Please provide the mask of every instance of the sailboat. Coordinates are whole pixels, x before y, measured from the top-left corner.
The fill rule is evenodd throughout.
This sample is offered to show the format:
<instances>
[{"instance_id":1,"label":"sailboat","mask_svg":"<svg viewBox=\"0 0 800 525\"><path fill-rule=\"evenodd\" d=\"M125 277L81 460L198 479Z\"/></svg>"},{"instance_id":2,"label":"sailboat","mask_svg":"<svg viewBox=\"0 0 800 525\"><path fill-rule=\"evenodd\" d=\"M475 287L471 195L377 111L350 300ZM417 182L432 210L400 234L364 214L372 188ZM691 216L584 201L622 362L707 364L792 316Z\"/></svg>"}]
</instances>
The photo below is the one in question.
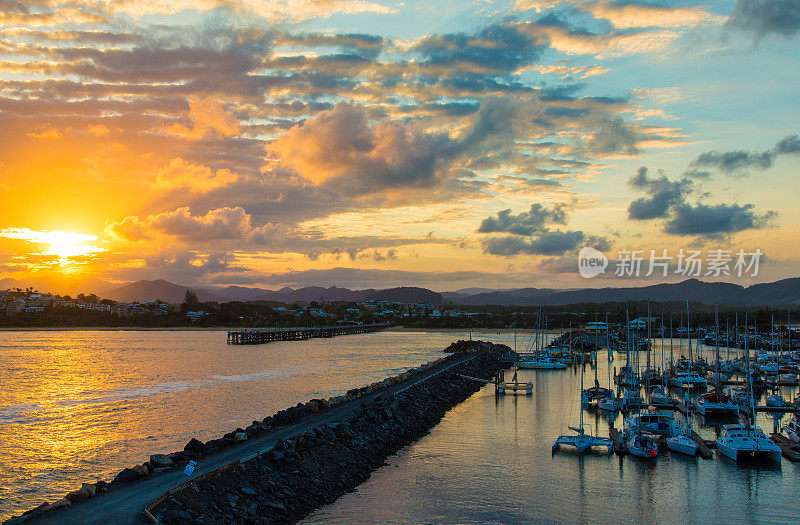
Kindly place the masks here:
<instances>
[{"instance_id":1,"label":"sailboat","mask_svg":"<svg viewBox=\"0 0 800 525\"><path fill-rule=\"evenodd\" d=\"M707 388L708 383L706 379L692 370L693 366L692 357L692 344L689 305L687 299L687 333L689 349L689 368L685 371L677 371L674 376L670 379L669 383L675 387L682 388L687 385L693 389L700 390Z\"/></svg>"},{"instance_id":2,"label":"sailboat","mask_svg":"<svg viewBox=\"0 0 800 525\"><path fill-rule=\"evenodd\" d=\"M570 426L569 429L575 431L577 434L563 435L559 436L553 443L551 450L553 454L562 445L574 446L577 450L578 454L582 454L587 450L593 447L606 447L608 452L611 453L613 448L613 441L609 438L597 436L592 436L591 433L587 434L584 429L583 416L583 404L579 405L579 427L575 428ZM581 392L583 391L584 375L584 367L582 364L581 369Z\"/></svg>"},{"instance_id":3,"label":"sailboat","mask_svg":"<svg viewBox=\"0 0 800 525\"><path fill-rule=\"evenodd\" d=\"M768 407L782 407L786 406L786 402L782 395L777 391L780 367L778 363L779 346L775 341L774 337L775 333L774 324L774 315L771 322L772 345L775 355L774 369L772 368L769 370L774 370L774 377L773 390L772 394L766 397L765 402ZM766 366L761 368L766 372L767 368Z\"/></svg>"},{"instance_id":4,"label":"sailboat","mask_svg":"<svg viewBox=\"0 0 800 525\"><path fill-rule=\"evenodd\" d=\"M781 449L765 435L762 429L754 424L755 408L752 379L749 383L751 413L744 424L734 424L724 425L722 433L715 441L719 453L735 461L750 458L756 459L763 458L780 463L781 457ZM747 375L751 380L749 352L745 352L746 357ZM745 313L745 326L747 326L747 313Z\"/></svg>"},{"instance_id":5,"label":"sailboat","mask_svg":"<svg viewBox=\"0 0 800 525\"><path fill-rule=\"evenodd\" d=\"M690 395L688 389L685 398L686 422L686 428L681 432L667 438L666 443L668 448L672 451L693 456L697 454L698 445L690 436L692 431L691 424L691 414L688 401Z\"/></svg>"},{"instance_id":6,"label":"sailboat","mask_svg":"<svg viewBox=\"0 0 800 525\"><path fill-rule=\"evenodd\" d=\"M715 373L716 382L714 391L700 396L696 404L697 411L704 416L710 416L714 415L723 416L737 416L739 413L739 406L735 403L722 391L721 376L719 372L720 359L719 348L719 323L718 304L715 307L715 350L716 356L715 365L716 375Z\"/></svg>"},{"instance_id":7,"label":"sailboat","mask_svg":"<svg viewBox=\"0 0 800 525\"><path fill-rule=\"evenodd\" d=\"M597 407L601 410L608 412L615 413L620 410L619 402L611 388L612 383L611 370L610 363L608 366L608 383L609 387L607 390L607 394L597 398ZM610 345L608 322L608 317L606 314L606 341L608 352L609 363L613 359L612 349Z\"/></svg>"}]
</instances>

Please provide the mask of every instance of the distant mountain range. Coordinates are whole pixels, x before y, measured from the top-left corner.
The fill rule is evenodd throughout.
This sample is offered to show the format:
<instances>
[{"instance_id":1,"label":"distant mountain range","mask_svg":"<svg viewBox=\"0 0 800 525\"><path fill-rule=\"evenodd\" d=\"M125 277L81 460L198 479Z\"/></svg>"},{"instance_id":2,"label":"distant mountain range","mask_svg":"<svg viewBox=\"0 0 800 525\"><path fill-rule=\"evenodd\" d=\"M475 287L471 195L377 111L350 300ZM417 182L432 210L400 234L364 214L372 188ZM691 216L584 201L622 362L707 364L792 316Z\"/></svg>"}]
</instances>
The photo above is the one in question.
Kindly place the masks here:
<instances>
[{"instance_id":1,"label":"distant mountain range","mask_svg":"<svg viewBox=\"0 0 800 525\"><path fill-rule=\"evenodd\" d=\"M800 278L789 278L771 283L753 285L745 288L737 284L704 282L694 278L680 282L638 287L558 290L542 288L502 289L469 288L450 292L438 293L425 288L411 287L400 287L385 289L352 290L347 288L313 286L296 289L286 287L278 290L233 286L211 289L183 286L163 280L139 281L121 286L108 285L94 292L99 296L125 302L160 299L174 304L183 301L187 289L192 288L202 302L261 301L288 303L309 303L313 301L352 301L381 300L392 302L441 304L445 302L466 305L535 306L552 306L591 302L598 303L652 300L657 302L680 301L688 300L708 304L718 303L725 306L739 306L800 304ZM21 283L10 279L1 279L0 289L18 286L24 288Z\"/></svg>"}]
</instances>

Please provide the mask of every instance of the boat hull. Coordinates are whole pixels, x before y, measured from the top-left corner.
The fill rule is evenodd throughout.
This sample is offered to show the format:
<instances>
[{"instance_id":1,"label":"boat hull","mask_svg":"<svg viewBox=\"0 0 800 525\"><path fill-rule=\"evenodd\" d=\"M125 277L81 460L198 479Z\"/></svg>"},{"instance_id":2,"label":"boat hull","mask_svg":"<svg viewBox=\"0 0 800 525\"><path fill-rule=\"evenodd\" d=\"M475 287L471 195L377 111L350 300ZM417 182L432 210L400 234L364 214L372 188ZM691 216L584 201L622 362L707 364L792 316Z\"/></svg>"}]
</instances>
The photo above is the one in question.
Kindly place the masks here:
<instances>
[{"instance_id":1,"label":"boat hull","mask_svg":"<svg viewBox=\"0 0 800 525\"><path fill-rule=\"evenodd\" d=\"M698 444L686 436L669 437L666 441L667 447L671 450L675 452L692 456L697 455Z\"/></svg>"}]
</instances>

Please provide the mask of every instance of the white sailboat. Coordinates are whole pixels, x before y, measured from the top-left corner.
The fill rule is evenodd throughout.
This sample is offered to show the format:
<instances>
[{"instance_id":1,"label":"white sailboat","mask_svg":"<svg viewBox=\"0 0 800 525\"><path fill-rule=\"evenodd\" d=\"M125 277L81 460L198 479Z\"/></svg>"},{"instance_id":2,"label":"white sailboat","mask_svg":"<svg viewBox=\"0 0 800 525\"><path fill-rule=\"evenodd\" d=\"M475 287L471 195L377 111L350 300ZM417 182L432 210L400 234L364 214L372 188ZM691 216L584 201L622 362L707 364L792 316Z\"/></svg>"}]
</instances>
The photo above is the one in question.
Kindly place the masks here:
<instances>
[{"instance_id":1,"label":"white sailboat","mask_svg":"<svg viewBox=\"0 0 800 525\"><path fill-rule=\"evenodd\" d=\"M719 346L719 322L718 305L715 305L715 365L716 371L715 378L715 387L714 391L700 396L696 404L697 412L706 417L715 416L738 416L739 412L739 406L731 400L729 396L725 395L722 390L721 376L719 370L720 361Z\"/></svg>"},{"instance_id":2,"label":"white sailboat","mask_svg":"<svg viewBox=\"0 0 800 525\"><path fill-rule=\"evenodd\" d=\"M672 451L693 456L697 454L698 445L690 436L692 431L691 424L691 414L688 402L689 395L688 390L685 398L686 420L686 429L681 429L681 432L667 438L666 441L667 447Z\"/></svg>"}]
</instances>

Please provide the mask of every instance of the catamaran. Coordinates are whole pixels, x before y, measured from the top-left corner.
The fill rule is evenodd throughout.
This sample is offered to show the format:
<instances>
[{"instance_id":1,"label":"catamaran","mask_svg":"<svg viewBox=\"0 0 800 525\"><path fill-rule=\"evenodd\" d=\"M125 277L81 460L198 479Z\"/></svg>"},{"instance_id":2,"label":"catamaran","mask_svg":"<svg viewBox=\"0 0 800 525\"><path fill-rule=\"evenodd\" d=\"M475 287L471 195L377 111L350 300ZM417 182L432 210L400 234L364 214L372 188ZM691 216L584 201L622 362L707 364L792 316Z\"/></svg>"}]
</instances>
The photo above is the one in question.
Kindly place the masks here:
<instances>
[{"instance_id":1,"label":"catamaran","mask_svg":"<svg viewBox=\"0 0 800 525\"><path fill-rule=\"evenodd\" d=\"M755 403L753 393L752 383L749 383L751 411L744 424L734 424L724 425L722 433L715 441L719 453L735 461L743 460L748 458L757 459L763 458L780 463L781 457L781 449L765 435L762 429L755 425ZM749 353L745 351L748 376L750 378ZM747 317L745 317L745 326L747 326Z\"/></svg>"},{"instance_id":2,"label":"catamaran","mask_svg":"<svg viewBox=\"0 0 800 525\"><path fill-rule=\"evenodd\" d=\"M575 428L570 426L569 429L575 431L577 434L563 435L559 436L554 442L551 450L553 453L562 445L574 446L577 450L578 454L582 454L587 450L593 447L606 447L609 454L613 448L613 443L610 438L595 436L585 432L583 420L583 403L579 407L579 427ZM584 371L584 367L582 364L581 369L581 392L583 391Z\"/></svg>"}]
</instances>

